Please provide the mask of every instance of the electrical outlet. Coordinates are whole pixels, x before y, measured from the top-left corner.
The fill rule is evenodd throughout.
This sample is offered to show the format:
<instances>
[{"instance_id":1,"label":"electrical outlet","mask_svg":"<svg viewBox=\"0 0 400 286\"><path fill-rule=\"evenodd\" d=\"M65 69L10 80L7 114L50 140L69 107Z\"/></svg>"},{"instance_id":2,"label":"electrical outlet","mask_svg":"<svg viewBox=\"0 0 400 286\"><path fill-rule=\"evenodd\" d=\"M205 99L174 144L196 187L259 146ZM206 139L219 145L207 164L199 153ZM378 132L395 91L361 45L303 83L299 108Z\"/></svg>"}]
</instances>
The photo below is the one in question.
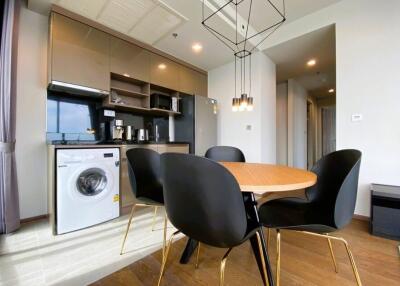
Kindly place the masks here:
<instances>
[{"instance_id":1,"label":"electrical outlet","mask_svg":"<svg viewBox=\"0 0 400 286\"><path fill-rule=\"evenodd\" d=\"M105 108L104 112L104 116L111 117L115 117L115 111L113 110L106 110Z\"/></svg>"},{"instance_id":2,"label":"electrical outlet","mask_svg":"<svg viewBox=\"0 0 400 286\"><path fill-rule=\"evenodd\" d=\"M352 114L351 119L352 122L357 122L362 120L363 119L362 114Z\"/></svg>"}]
</instances>

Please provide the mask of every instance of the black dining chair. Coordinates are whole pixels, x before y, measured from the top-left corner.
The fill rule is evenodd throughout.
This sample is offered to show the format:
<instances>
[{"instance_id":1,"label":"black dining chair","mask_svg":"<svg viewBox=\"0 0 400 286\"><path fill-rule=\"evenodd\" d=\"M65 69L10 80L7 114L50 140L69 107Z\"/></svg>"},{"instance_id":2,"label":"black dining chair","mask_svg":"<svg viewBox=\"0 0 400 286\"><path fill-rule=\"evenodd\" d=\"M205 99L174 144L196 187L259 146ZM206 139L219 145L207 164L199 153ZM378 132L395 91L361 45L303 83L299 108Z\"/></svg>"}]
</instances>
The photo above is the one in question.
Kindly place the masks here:
<instances>
[{"instance_id":1,"label":"black dining chair","mask_svg":"<svg viewBox=\"0 0 400 286\"><path fill-rule=\"evenodd\" d=\"M163 187L160 175L160 154L153 150L145 148L134 148L127 151L126 154L128 162L128 173L132 191L134 196L139 203L133 204L126 231L124 236L120 254L122 255L133 217L135 209L138 207L154 207L155 211L153 216L152 231L154 228L154 224L158 206L159 207L164 206ZM165 248L167 224L167 217L165 213L164 226L164 231L163 254Z\"/></svg>"},{"instance_id":2,"label":"black dining chair","mask_svg":"<svg viewBox=\"0 0 400 286\"><path fill-rule=\"evenodd\" d=\"M263 265L263 273L265 280L267 275L262 248L262 228L258 226L252 226L248 220L240 187L232 174L219 163L206 158L193 155L172 153L163 153L161 157L161 175L164 186L164 196L166 212L170 221L178 231L173 234L169 240L166 247L159 278L158 285L161 283L173 239L179 232L199 242L216 247L228 249L222 259L220 266L220 285L224 284L224 273L226 261L232 249L256 235ZM195 263L198 264L198 255Z\"/></svg>"},{"instance_id":3,"label":"black dining chair","mask_svg":"<svg viewBox=\"0 0 400 286\"><path fill-rule=\"evenodd\" d=\"M282 229L295 231L310 235L327 239L327 240L336 273L338 270L332 247L331 240L336 240L342 242L346 249L358 285L362 284L356 266L355 262L347 241L343 238L330 235L330 233L334 232L348 225L352 219L354 214L357 193L359 172L361 160L361 152L357 150L349 150L344 150L336 151L325 156L316 163L311 170L317 175L317 182L314 186L310 187L305 190L306 199L296 198L283 198L269 201L260 206L259 213L261 223L266 227L276 229L277 233L277 257L276 276L277 286L279 286L280 272L280 245L281 237L280 230Z\"/></svg>"},{"instance_id":4,"label":"black dining chair","mask_svg":"<svg viewBox=\"0 0 400 286\"><path fill-rule=\"evenodd\" d=\"M245 157L242 151L239 149L235 147L229 146L215 146L208 149L205 154L205 157L215 161L224 162L246 162Z\"/></svg>"}]
</instances>

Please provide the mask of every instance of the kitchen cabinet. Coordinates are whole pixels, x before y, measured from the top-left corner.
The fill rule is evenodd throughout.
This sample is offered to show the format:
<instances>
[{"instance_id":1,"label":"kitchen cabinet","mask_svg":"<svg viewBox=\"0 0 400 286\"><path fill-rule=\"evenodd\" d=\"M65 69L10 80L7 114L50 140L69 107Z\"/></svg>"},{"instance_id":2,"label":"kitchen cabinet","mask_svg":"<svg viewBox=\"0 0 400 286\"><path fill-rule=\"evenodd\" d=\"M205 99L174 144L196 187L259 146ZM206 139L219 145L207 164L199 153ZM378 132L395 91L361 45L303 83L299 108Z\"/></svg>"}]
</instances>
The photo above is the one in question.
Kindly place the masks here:
<instances>
[{"instance_id":1,"label":"kitchen cabinet","mask_svg":"<svg viewBox=\"0 0 400 286\"><path fill-rule=\"evenodd\" d=\"M137 148L147 148L152 150L157 151L157 145L153 144L148 144L144 145L125 145L121 146L120 151L121 156L120 169L121 176L120 181L121 206L123 207L130 206L137 203L132 191L131 186L129 179L128 168L128 163L126 155L126 151L130 149Z\"/></svg>"},{"instance_id":2,"label":"kitchen cabinet","mask_svg":"<svg viewBox=\"0 0 400 286\"><path fill-rule=\"evenodd\" d=\"M138 80L146 82L150 82L150 52L142 48L120 39L116 37L110 36L110 69L111 73L127 76Z\"/></svg>"},{"instance_id":3,"label":"kitchen cabinet","mask_svg":"<svg viewBox=\"0 0 400 286\"><path fill-rule=\"evenodd\" d=\"M157 148L158 153L162 154L167 152L178 153L188 154L189 152L189 145L187 144L161 144L163 145L158 145L158 150Z\"/></svg>"},{"instance_id":4,"label":"kitchen cabinet","mask_svg":"<svg viewBox=\"0 0 400 286\"><path fill-rule=\"evenodd\" d=\"M195 94L196 78L195 71L191 69L184 66L180 66L179 71L179 91L188 94L192 95Z\"/></svg>"},{"instance_id":5,"label":"kitchen cabinet","mask_svg":"<svg viewBox=\"0 0 400 286\"><path fill-rule=\"evenodd\" d=\"M109 55L109 35L106 33L57 13L52 13L51 22L51 32L50 45L51 61L50 70L51 68L50 80L73 84L108 91L110 86Z\"/></svg>"},{"instance_id":6,"label":"kitchen cabinet","mask_svg":"<svg viewBox=\"0 0 400 286\"><path fill-rule=\"evenodd\" d=\"M180 66L179 69L179 91L188 94L192 94L204 96L207 96L207 75L205 75L189 68L184 66Z\"/></svg>"},{"instance_id":7,"label":"kitchen cabinet","mask_svg":"<svg viewBox=\"0 0 400 286\"><path fill-rule=\"evenodd\" d=\"M180 65L171 60L156 54L151 53L150 68L150 83L159 86L167 88L174 90L179 90L179 71Z\"/></svg>"},{"instance_id":8,"label":"kitchen cabinet","mask_svg":"<svg viewBox=\"0 0 400 286\"><path fill-rule=\"evenodd\" d=\"M196 86L195 93L196 94L203 96L208 97L208 76L205 74L201 74L203 73L196 72L197 74L196 78L197 78L196 82Z\"/></svg>"},{"instance_id":9,"label":"kitchen cabinet","mask_svg":"<svg viewBox=\"0 0 400 286\"><path fill-rule=\"evenodd\" d=\"M189 153L189 144L144 144L142 145L122 145L120 151L121 157L120 168L121 176L120 185L121 201L122 207L127 207L132 205L137 202L133 195L129 179L128 168L128 163L126 155L126 151L133 148L147 148L151 149L160 153L170 152L181 153Z\"/></svg>"}]
</instances>

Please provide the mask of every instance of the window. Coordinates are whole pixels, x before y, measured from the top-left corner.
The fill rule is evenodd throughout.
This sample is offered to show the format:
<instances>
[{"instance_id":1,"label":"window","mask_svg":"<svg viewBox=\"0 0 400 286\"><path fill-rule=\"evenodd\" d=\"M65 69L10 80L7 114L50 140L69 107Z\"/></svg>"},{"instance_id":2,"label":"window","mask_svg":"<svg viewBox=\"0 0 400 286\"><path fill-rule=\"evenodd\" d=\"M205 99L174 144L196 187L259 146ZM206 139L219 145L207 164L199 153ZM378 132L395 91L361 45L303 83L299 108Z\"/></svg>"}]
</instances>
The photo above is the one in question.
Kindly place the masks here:
<instances>
[{"instance_id":1,"label":"window","mask_svg":"<svg viewBox=\"0 0 400 286\"><path fill-rule=\"evenodd\" d=\"M78 99L71 99L66 97L54 96L49 95L47 102L47 140L51 141L56 140L96 140L96 135L95 131L97 127L97 123L96 102Z\"/></svg>"}]
</instances>

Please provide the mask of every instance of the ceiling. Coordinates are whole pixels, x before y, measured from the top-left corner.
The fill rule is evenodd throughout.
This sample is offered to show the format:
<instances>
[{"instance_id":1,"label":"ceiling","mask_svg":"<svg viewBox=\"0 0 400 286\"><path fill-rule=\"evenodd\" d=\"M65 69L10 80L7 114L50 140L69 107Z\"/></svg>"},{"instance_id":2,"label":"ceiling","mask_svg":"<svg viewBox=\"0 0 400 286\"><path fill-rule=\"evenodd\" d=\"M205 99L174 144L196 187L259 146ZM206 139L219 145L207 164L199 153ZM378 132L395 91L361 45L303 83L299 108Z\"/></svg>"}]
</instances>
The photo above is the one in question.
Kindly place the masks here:
<instances>
[{"instance_id":1,"label":"ceiling","mask_svg":"<svg viewBox=\"0 0 400 286\"><path fill-rule=\"evenodd\" d=\"M277 74L277 81L282 82L289 79L295 79L316 97L322 97L331 95L328 90L335 87L336 83L335 71L336 63L335 40L335 25L330 25L293 39L273 47L269 48L264 51L276 64ZM311 59L316 59L316 65L311 67L307 66L307 62Z\"/></svg>"},{"instance_id":2,"label":"ceiling","mask_svg":"<svg viewBox=\"0 0 400 286\"><path fill-rule=\"evenodd\" d=\"M209 70L233 60L232 52L201 26L202 16L202 0L95 0L81 0L77 1L65 0L28 0L28 8L42 14L48 14L53 3L103 24L127 35L152 45L156 48L205 70ZM290 22L340 1L341 0L286 0L287 22ZM268 20L274 11L267 9L267 14L260 14L261 9L252 9L256 18ZM199 53L194 53L190 47L195 43L201 43L203 50ZM253 25L259 27L265 24L259 21ZM271 0L278 6L282 0ZM262 5L258 2L267 0L252 0L257 5ZM176 38L172 36L173 32L179 34ZM211 0L216 2L225 0Z\"/></svg>"}]
</instances>

